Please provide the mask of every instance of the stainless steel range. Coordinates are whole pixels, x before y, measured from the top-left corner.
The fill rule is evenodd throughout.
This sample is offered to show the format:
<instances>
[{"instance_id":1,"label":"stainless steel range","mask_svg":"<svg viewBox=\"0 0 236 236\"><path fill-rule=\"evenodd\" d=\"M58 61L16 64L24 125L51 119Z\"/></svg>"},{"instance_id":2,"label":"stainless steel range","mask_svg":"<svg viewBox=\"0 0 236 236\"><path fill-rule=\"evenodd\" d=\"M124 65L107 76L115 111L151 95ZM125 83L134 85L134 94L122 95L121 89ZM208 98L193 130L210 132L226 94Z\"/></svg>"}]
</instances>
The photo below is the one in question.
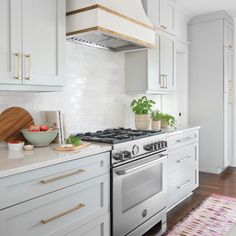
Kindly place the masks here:
<instances>
[{"instance_id":1,"label":"stainless steel range","mask_svg":"<svg viewBox=\"0 0 236 236\"><path fill-rule=\"evenodd\" d=\"M159 132L151 131L140 131L120 128L122 129L112 129L90 133L81 134L79 135L83 140L100 142L112 144L111 170L112 186L112 236L121 236L129 235L137 236L142 235L152 227L158 223L160 224L160 235L165 232L166 228L167 182L166 184L167 173L166 167L167 163L167 156L166 147L167 149L166 135Z\"/></svg>"}]
</instances>

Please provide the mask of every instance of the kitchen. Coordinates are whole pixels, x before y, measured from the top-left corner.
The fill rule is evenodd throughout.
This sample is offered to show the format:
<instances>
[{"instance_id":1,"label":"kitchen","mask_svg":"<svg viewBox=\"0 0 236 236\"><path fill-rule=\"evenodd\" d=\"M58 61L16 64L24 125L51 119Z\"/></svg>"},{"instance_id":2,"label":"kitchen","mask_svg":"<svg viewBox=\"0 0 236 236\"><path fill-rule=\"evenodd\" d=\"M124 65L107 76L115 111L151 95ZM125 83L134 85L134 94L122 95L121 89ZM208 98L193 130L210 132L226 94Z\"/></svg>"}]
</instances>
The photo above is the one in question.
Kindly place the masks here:
<instances>
[{"instance_id":1,"label":"kitchen","mask_svg":"<svg viewBox=\"0 0 236 236\"><path fill-rule=\"evenodd\" d=\"M194 235L195 231L205 227L208 219L193 228L195 217L205 213L201 207L215 199L233 207L235 194L232 190L220 189L222 177L233 184L234 165L233 128L233 81L234 19L236 7L233 1L227 4L208 0L208 7L204 1L170 0L117 1L49 0L2 0L0 10L0 27L2 34L0 49L0 138L1 142L0 157L0 236L27 235L60 235L113 236L132 235L178 235L190 228L186 235ZM59 130L60 142L46 147L39 147L31 140L35 147L31 150L24 151L21 143L13 143L23 138L21 130L31 128L30 132L26 130L24 135L37 136L52 133L53 129L47 132L39 130L46 122L41 115L51 113L56 114L56 126ZM209 231L197 233L199 235L233 235L235 221L226 221L232 212L228 211L220 216L224 225L213 221ZM72 134L83 141L78 147L73 144L61 145ZM22 150L13 151L9 149L20 145ZM25 116L20 116L18 111L23 112ZM208 232L222 232L214 234Z\"/></svg>"}]
</instances>

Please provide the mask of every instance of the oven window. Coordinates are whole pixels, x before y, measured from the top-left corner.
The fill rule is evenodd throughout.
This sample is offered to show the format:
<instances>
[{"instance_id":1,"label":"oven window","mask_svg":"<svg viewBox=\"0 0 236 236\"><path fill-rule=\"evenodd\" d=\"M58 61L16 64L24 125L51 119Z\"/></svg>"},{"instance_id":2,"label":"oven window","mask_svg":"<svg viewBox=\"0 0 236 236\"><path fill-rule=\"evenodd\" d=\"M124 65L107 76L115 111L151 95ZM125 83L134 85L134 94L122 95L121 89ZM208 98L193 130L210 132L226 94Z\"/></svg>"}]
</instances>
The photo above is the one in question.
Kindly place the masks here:
<instances>
[{"instance_id":1,"label":"oven window","mask_svg":"<svg viewBox=\"0 0 236 236\"><path fill-rule=\"evenodd\" d=\"M131 173L125 177L122 181L122 213L123 213L140 203L162 191L163 188L162 183L163 185L162 177L163 169L163 165L162 163L148 168L143 169L139 169L139 171L137 172Z\"/></svg>"}]
</instances>

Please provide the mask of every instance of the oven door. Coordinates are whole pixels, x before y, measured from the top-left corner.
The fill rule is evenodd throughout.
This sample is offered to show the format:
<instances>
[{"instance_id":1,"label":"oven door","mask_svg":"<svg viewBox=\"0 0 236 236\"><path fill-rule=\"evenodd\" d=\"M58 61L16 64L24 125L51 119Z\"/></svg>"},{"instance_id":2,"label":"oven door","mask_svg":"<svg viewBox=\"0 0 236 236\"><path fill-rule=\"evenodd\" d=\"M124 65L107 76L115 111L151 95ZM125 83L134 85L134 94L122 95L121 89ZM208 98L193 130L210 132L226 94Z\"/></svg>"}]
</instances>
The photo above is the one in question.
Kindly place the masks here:
<instances>
[{"instance_id":1,"label":"oven door","mask_svg":"<svg viewBox=\"0 0 236 236\"><path fill-rule=\"evenodd\" d=\"M167 182L166 184L167 172L166 168L167 162L167 154L162 152L148 156L140 160L117 167L113 168L112 174L113 180L113 203L112 201L113 209L113 236L124 236L154 215L166 208L167 200Z\"/></svg>"}]
</instances>

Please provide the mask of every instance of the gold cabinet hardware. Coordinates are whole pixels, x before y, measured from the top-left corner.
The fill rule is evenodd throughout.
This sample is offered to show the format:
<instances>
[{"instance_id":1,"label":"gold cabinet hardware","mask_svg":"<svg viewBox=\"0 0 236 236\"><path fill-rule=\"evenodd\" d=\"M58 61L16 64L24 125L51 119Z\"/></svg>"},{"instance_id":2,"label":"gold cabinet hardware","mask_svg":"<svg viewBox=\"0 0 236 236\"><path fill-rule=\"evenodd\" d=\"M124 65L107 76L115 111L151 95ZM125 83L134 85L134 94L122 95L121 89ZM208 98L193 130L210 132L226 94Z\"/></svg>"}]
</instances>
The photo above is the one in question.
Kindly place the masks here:
<instances>
[{"instance_id":1,"label":"gold cabinet hardware","mask_svg":"<svg viewBox=\"0 0 236 236\"><path fill-rule=\"evenodd\" d=\"M15 78L19 80L21 80L21 54L20 53L16 53L15 55L17 58L17 71L18 69L17 76Z\"/></svg>"},{"instance_id":2,"label":"gold cabinet hardware","mask_svg":"<svg viewBox=\"0 0 236 236\"><path fill-rule=\"evenodd\" d=\"M164 88L164 74L161 74L160 77L160 82L159 80L160 88Z\"/></svg>"},{"instance_id":3,"label":"gold cabinet hardware","mask_svg":"<svg viewBox=\"0 0 236 236\"><path fill-rule=\"evenodd\" d=\"M44 219L40 221L44 224L46 224L57 219L66 215L82 208L85 207L85 204L78 204L78 205L64 212L58 214L52 217L45 219Z\"/></svg>"},{"instance_id":4,"label":"gold cabinet hardware","mask_svg":"<svg viewBox=\"0 0 236 236\"><path fill-rule=\"evenodd\" d=\"M229 48L233 48L233 46L232 45L228 45Z\"/></svg>"},{"instance_id":5,"label":"gold cabinet hardware","mask_svg":"<svg viewBox=\"0 0 236 236\"><path fill-rule=\"evenodd\" d=\"M27 80L31 80L31 54L24 55L26 56L24 57L28 58L28 76L26 78Z\"/></svg>"},{"instance_id":6,"label":"gold cabinet hardware","mask_svg":"<svg viewBox=\"0 0 236 236\"><path fill-rule=\"evenodd\" d=\"M165 83L164 88L168 89L166 88L168 88L168 84L167 80L168 76L166 75L163 77L165 78L164 81Z\"/></svg>"},{"instance_id":7,"label":"gold cabinet hardware","mask_svg":"<svg viewBox=\"0 0 236 236\"><path fill-rule=\"evenodd\" d=\"M165 29L165 25L160 25L161 28Z\"/></svg>"},{"instance_id":8,"label":"gold cabinet hardware","mask_svg":"<svg viewBox=\"0 0 236 236\"><path fill-rule=\"evenodd\" d=\"M72 176L78 174L85 172L85 170L81 169L79 169L72 172L68 173L67 173L63 175L55 177L48 179L39 181L43 184L47 184L61 179Z\"/></svg>"}]
</instances>

